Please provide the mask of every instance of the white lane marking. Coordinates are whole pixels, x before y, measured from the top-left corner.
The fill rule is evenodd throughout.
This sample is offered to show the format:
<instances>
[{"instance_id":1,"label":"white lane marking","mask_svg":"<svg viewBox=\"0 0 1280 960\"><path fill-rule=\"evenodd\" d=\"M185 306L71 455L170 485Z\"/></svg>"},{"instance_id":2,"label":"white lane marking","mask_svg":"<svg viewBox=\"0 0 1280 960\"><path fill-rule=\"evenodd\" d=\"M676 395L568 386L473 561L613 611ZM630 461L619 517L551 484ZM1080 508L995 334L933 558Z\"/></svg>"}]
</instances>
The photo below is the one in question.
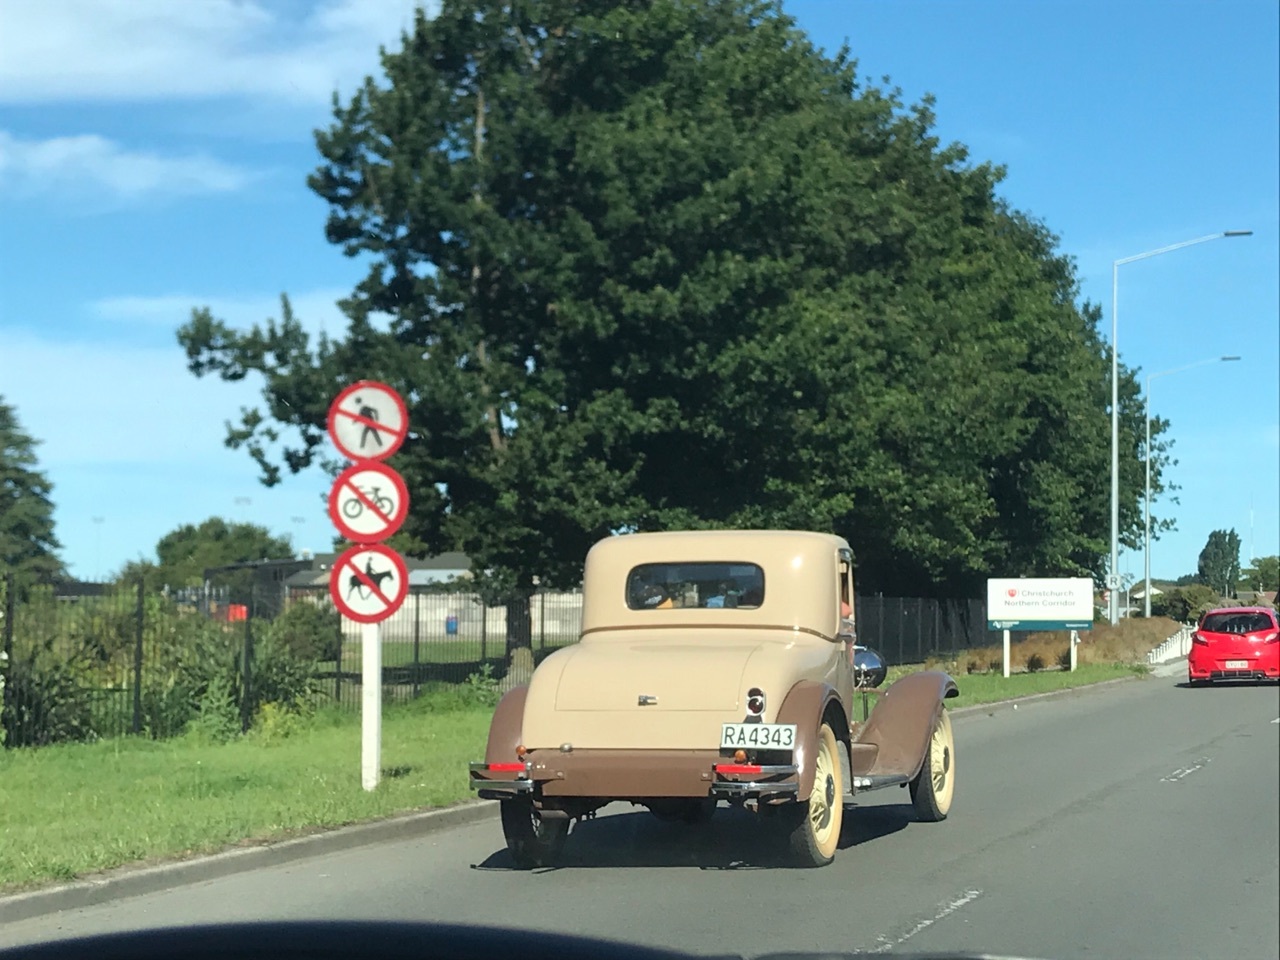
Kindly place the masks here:
<instances>
[{"instance_id":1,"label":"white lane marking","mask_svg":"<svg viewBox=\"0 0 1280 960\"><path fill-rule=\"evenodd\" d=\"M1274 724L1280 724L1280 717L1277 718L1272 720L1271 723Z\"/></svg>"},{"instance_id":2,"label":"white lane marking","mask_svg":"<svg viewBox=\"0 0 1280 960\"><path fill-rule=\"evenodd\" d=\"M940 905L936 913L931 917L921 920L910 930L896 939L891 939L882 935L877 937L877 945L869 952L878 953L887 952L904 943L914 936L945 918L982 895L982 890L968 890L961 896Z\"/></svg>"},{"instance_id":3,"label":"white lane marking","mask_svg":"<svg viewBox=\"0 0 1280 960\"><path fill-rule=\"evenodd\" d=\"M1203 757L1196 760L1193 765L1176 770L1168 776L1161 778L1161 782L1175 782L1184 778L1202 768L1210 762L1210 758Z\"/></svg>"}]
</instances>

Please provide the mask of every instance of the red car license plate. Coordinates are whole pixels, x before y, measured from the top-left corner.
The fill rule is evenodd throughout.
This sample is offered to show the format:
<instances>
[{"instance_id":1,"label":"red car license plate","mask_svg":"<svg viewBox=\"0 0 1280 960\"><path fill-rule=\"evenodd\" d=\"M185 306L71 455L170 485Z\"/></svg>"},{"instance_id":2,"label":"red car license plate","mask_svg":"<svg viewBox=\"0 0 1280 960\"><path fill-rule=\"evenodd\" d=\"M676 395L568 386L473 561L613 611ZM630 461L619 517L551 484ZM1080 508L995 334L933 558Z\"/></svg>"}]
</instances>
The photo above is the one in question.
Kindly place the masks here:
<instances>
[{"instance_id":1,"label":"red car license plate","mask_svg":"<svg viewBox=\"0 0 1280 960\"><path fill-rule=\"evenodd\" d=\"M1244 669L1248 668L1248 660L1229 660L1225 662L1225 668L1231 670Z\"/></svg>"}]
</instances>

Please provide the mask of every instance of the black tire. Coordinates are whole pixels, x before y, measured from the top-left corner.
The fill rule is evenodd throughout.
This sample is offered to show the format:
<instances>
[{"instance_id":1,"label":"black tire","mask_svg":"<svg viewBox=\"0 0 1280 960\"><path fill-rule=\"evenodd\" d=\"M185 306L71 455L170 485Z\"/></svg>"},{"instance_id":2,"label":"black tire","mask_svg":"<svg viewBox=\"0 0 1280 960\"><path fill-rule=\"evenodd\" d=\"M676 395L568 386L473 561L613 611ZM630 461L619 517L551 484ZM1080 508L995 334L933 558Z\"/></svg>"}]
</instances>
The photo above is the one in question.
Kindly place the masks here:
<instances>
[{"instance_id":1,"label":"black tire","mask_svg":"<svg viewBox=\"0 0 1280 960\"><path fill-rule=\"evenodd\" d=\"M820 867L831 863L838 846L842 824L844 784L839 754L841 747L829 725L823 722L819 730L815 760L815 777L810 799L785 805L779 811L788 830L788 844L791 857L798 867Z\"/></svg>"},{"instance_id":2,"label":"black tire","mask_svg":"<svg viewBox=\"0 0 1280 960\"><path fill-rule=\"evenodd\" d=\"M910 792L914 808L919 819L925 822L939 822L946 819L951 806L954 794L955 758L954 740L949 715L943 708L935 724L920 772L910 783Z\"/></svg>"},{"instance_id":3,"label":"black tire","mask_svg":"<svg viewBox=\"0 0 1280 960\"><path fill-rule=\"evenodd\" d=\"M500 811L503 830L509 851L518 869L525 869L554 865L562 850L568 833L569 819L544 819L528 797L515 797L500 801Z\"/></svg>"}]
</instances>

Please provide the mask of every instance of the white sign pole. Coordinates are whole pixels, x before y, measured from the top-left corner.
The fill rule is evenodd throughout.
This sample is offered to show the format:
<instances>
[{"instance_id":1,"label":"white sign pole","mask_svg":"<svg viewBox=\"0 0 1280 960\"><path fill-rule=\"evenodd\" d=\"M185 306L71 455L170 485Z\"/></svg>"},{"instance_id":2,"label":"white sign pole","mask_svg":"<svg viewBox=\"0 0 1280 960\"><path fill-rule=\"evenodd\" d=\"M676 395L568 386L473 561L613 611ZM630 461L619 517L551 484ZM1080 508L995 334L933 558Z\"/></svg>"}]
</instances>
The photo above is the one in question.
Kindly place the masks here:
<instances>
[{"instance_id":1,"label":"white sign pole","mask_svg":"<svg viewBox=\"0 0 1280 960\"><path fill-rule=\"evenodd\" d=\"M1006 628L1003 632L1003 674L1004 678L1010 678L1010 639L1011 631Z\"/></svg>"},{"instance_id":2,"label":"white sign pole","mask_svg":"<svg viewBox=\"0 0 1280 960\"><path fill-rule=\"evenodd\" d=\"M361 634L362 650L362 727L361 774L362 786L365 791L374 791L379 783L380 768L382 686L382 660L380 624L362 624Z\"/></svg>"},{"instance_id":3,"label":"white sign pole","mask_svg":"<svg viewBox=\"0 0 1280 960\"><path fill-rule=\"evenodd\" d=\"M1070 671L1075 672L1077 665L1077 646L1079 642L1079 634L1077 630L1072 630L1070 636Z\"/></svg>"}]
</instances>

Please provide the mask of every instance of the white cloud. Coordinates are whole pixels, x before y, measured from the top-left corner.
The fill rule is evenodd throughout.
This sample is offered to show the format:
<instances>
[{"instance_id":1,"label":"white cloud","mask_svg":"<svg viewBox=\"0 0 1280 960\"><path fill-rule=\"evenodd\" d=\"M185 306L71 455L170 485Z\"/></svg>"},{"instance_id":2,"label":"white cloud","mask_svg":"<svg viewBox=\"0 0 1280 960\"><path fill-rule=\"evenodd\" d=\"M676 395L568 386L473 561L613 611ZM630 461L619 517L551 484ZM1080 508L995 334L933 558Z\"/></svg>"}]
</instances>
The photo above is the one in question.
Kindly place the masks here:
<instances>
[{"instance_id":1,"label":"white cloud","mask_svg":"<svg viewBox=\"0 0 1280 960\"><path fill-rule=\"evenodd\" d=\"M330 0L317 4L299 19L281 16L274 4L253 0L0 0L0 102L33 103L66 100L159 100L263 96L301 103L325 103L336 88L348 95L366 74L376 71L378 45L396 46L402 31L411 28L414 10L425 0Z\"/></svg>"},{"instance_id":2,"label":"white cloud","mask_svg":"<svg viewBox=\"0 0 1280 960\"><path fill-rule=\"evenodd\" d=\"M158 326L174 329L188 320L193 308L208 306L214 317L237 329L246 329L255 324L261 325L269 318L279 320L281 313L280 295L222 296L204 296L196 294L167 294L158 296L124 296L99 299L90 304L90 313L100 320L116 324L134 324ZM332 336L341 336L346 330L347 320L336 305L336 300L350 295L351 290L342 288L324 288L288 294L295 317L309 332L318 332L322 330Z\"/></svg>"},{"instance_id":3,"label":"white cloud","mask_svg":"<svg viewBox=\"0 0 1280 960\"><path fill-rule=\"evenodd\" d=\"M132 200L149 195L180 195L233 192L243 187L253 177L249 171L203 155L167 156L147 151L131 150L96 134L57 137L43 140L22 140L0 130L0 183L12 196L51 195Z\"/></svg>"}]
</instances>

